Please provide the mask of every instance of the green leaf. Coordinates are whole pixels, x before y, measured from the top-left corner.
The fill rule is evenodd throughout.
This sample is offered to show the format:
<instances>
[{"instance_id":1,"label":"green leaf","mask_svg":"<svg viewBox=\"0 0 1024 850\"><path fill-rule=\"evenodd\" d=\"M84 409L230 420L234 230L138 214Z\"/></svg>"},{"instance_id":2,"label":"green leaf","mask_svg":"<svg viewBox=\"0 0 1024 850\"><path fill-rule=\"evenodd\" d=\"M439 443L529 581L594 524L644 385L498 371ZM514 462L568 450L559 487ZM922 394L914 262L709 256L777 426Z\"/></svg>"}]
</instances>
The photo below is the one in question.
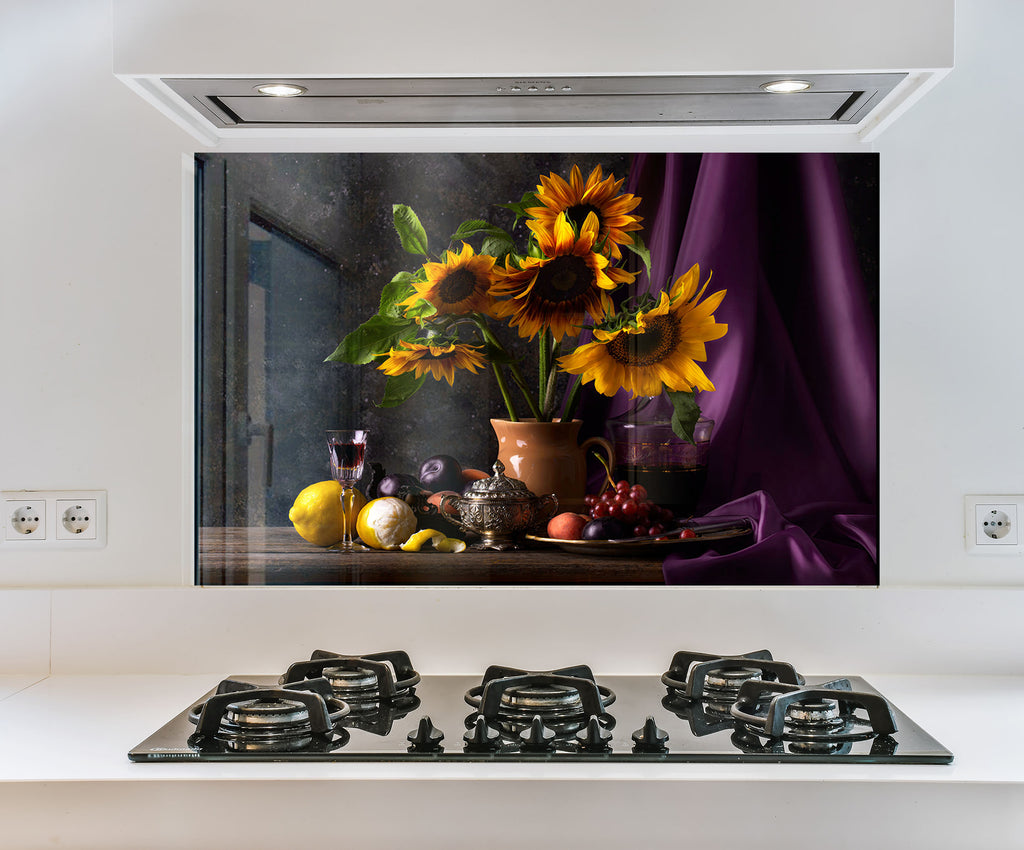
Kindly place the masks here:
<instances>
[{"instance_id":1,"label":"green leaf","mask_svg":"<svg viewBox=\"0 0 1024 850\"><path fill-rule=\"evenodd\" d=\"M520 219L529 217L528 208L542 206L535 193L531 191L527 191L522 197L520 201L506 204L499 204L497 206L511 210L515 213L514 227Z\"/></svg>"},{"instance_id":2,"label":"green leaf","mask_svg":"<svg viewBox=\"0 0 1024 850\"><path fill-rule=\"evenodd\" d=\"M408 319L427 318L437 313L436 306L422 298L406 309L404 314Z\"/></svg>"},{"instance_id":3,"label":"green leaf","mask_svg":"<svg viewBox=\"0 0 1024 850\"><path fill-rule=\"evenodd\" d=\"M632 244L628 243L624 243L624 247L636 254L640 257L649 277L651 272L651 255L649 250L644 243L641 237L636 233L630 234L633 241Z\"/></svg>"},{"instance_id":4,"label":"green leaf","mask_svg":"<svg viewBox=\"0 0 1024 850\"><path fill-rule=\"evenodd\" d=\"M332 354L326 358L326 362L343 362L353 364L364 364L372 362L375 357L385 354L401 339L413 338L417 331L417 324L411 320L390 318L376 314L345 337Z\"/></svg>"},{"instance_id":5,"label":"green leaf","mask_svg":"<svg viewBox=\"0 0 1024 850\"><path fill-rule=\"evenodd\" d=\"M674 407L674 412L672 418L672 425L674 433L682 439L695 445L694 436L695 426L701 414L694 392L684 391L668 391L667 394Z\"/></svg>"},{"instance_id":6,"label":"green leaf","mask_svg":"<svg viewBox=\"0 0 1024 850\"><path fill-rule=\"evenodd\" d=\"M493 237L504 237L511 240L510 235L503 229L484 220L469 220L462 223L451 237L450 241L454 242L464 240L474 235L483 233Z\"/></svg>"},{"instance_id":7,"label":"green leaf","mask_svg":"<svg viewBox=\"0 0 1024 850\"><path fill-rule=\"evenodd\" d=\"M507 234L499 235L485 237L481 247L481 254L494 257L499 261L509 254L513 252L515 247L513 239Z\"/></svg>"},{"instance_id":8,"label":"green leaf","mask_svg":"<svg viewBox=\"0 0 1024 850\"><path fill-rule=\"evenodd\" d=\"M414 293L413 283L415 276L409 272L400 272L382 289L379 311L380 316L397 319L403 317L403 308L398 305L404 300Z\"/></svg>"},{"instance_id":9,"label":"green leaf","mask_svg":"<svg viewBox=\"0 0 1024 850\"><path fill-rule=\"evenodd\" d=\"M393 205L394 226L400 237L402 246L409 253L426 257L428 253L428 242L426 233L417 215L409 206L400 204Z\"/></svg>"},{"instance_id":10,"label":"green leaf","mask_svg":"<svg viewBox=\"0 0 1024 850\"><path fill-rule=\"evenodd\" d=\"M385 408L395 407L401 404L409 398L420 388L427 377L426 373L417 378L412 371L396 376L389 376L386 381L384 397L379 406Z\"/></svg>"}]
</instances>

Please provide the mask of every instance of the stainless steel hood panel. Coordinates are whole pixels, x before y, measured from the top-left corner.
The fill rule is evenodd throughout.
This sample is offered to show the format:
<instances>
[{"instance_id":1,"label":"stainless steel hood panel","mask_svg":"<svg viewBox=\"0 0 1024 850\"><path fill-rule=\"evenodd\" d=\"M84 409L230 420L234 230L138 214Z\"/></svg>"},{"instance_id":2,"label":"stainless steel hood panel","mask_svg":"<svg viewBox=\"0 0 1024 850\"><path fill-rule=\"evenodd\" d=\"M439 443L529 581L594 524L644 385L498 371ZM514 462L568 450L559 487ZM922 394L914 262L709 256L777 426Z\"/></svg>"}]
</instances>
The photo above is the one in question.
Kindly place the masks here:
<instances>
[{"instance_id":1,"label":"stainless steel hood panel","mask_svg":"<svg viewBox=\"0 0 1024 850\"><path fill-rule=\"evenodd\" d=\"M743 145L758 137L775 146L812 145L814 137L840 144L869 142L929 91L953 66L954 0L791 0L777 8L755 0L620 4L612 0L520 0L513 13L488 17L467 0L446 0L430 15L414 0L385 3L340 3L335 0L295 0L285 8L271 0L112 0L113 73L141 97L204 143L302 144L332 140L343 146L500 146L503 138L520 145L621 147L624 128L640 146ZM256 96L254 85L272 81L299 83L310 91L300 97L273 99ZM808 92L768 95L759 88L766 81L795 77L815 83Z\"/></svg>"},{"instance_id":2,"label":"stainless steel hood panel","mask_svg":"<svg viewBox=\"0 0 1024 850\"><path fill-rule=\"evenodd\" d=\"M447 126L668 126L711 125L734 126L848 124L857 122L908 75L903 73L794 75L812 84L809 90L792 94L774 94L763 91L760 85L783 76L661 76L564 78L244 79L174 78L161 81L218 127L273 128ZM277 81L296 83L308 90L300 96L275 97L258 94L256 86Z\"/></svg>"}]
</instances>

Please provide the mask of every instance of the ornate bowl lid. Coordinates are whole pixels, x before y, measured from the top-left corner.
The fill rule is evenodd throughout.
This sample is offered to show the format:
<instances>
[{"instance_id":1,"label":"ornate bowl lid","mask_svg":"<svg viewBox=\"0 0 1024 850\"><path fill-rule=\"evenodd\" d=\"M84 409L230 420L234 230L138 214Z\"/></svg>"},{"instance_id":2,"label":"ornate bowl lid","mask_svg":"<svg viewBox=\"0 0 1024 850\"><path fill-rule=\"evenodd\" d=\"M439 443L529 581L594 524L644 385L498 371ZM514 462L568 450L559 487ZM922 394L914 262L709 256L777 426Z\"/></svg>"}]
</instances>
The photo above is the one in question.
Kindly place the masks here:
<instances>
[{"instance_id":1,"label":"ornate bowl lid","mask_svg":"<svg viewBox=\"0 0 1024 850\"><path fill-rule=\"evenodd\" d=\"M508 477L504 474L505 466L500 460L496 460L492 468L493 476L475 481L462 497L465 501L478 502L498 502L532 500L538 498L526 486L521 480Z\"/></svg>"}]
</instances>

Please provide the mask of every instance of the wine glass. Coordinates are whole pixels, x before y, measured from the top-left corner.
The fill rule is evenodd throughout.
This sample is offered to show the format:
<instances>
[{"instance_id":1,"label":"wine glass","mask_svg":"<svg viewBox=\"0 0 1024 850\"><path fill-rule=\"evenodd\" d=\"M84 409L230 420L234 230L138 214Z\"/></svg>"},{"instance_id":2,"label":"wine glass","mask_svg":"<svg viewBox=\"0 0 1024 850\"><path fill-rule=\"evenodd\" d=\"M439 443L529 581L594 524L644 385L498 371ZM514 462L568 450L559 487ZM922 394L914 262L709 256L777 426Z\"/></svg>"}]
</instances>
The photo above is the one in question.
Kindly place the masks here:
<instances>
[{"instance_id":1,"label":"wine glass","mask_svg":"<svg viewBox=\"0 0 1024 850\"><path fill-rule=\"evenodd\" d=\"M346 552L358 551L353 542L353 535L351 511L354 498L353 487L363 474L367 430L328 430L326 433L332 478L343 487L341 499L343 508L343 537L336 548Z\"/></svg>"}]
</instances>

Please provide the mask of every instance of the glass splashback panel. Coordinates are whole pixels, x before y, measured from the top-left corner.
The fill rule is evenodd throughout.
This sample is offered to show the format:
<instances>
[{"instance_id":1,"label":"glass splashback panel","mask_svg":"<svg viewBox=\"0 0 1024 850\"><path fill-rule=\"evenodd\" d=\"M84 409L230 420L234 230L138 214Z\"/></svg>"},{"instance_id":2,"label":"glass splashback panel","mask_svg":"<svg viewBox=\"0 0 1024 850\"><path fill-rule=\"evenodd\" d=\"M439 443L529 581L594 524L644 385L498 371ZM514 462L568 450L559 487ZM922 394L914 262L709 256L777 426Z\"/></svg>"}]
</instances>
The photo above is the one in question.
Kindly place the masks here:
<instances>
[{"instance_id":1,"label":"glass splashback panel","mask_svg":"<svg viewBox=\"0 0 1024 850\"><path fill-rule=\"evenodd\" d=\"M196 374L197 583L205 584L877 584L877 449L878 160L876 154L308 154L235 153L197 155ZM423 462L437 455L453 456L466 471L458 489L491 470L500 450L490 418L508 418L508 396L519 419L566 413L576 375L543 368L593 342L594 313L622 315L630 297L651 293L630 316L680 315L673 284L696 263L704 298L727 291L713 316L729 330L715 338L679 340L662 376L699 373L714 387L695 394L704 418L714 419L694 517L749 518L751 533L737 538L578 547L519 537L520 549L502 551L474 550L475 534L419 512L419 528L437 525L470 544L465 553L339 552L300 533L329 523L329 504L302 492L331 478L323 434L331 428L366 428L370 433L362 491L371 491L381 471L418 477ZM456 293L481 266L472 264L464 242L475 257L497 257L488 272L506 306L488 321L490 340L468 314L488 311L475 301L435 333L437 314L391 341L472 345L489 363L427 354L421 382L409 357L396 363L405 375L384 374L384 354L361 364L327 359L380 310L386 286L439 284ZM672 419L665 398L640 404L627 391L610 398L594 388L616 378L610 345L586 379L573 412L583 422L579 439L614 437L614 424ZM604 484L598 450L585 451L587 492L598 493ZM631 333L619 348L636 358L654 338ZM583 274L594 295L576 315L565 304L578 296ZM389 313L411 322L416 310L405 297ZM564 208L570 235L554 236L556 214ZM600 233L587 245L586 213L593 213ZM558 331L558 347L538 344L548 326ZM520 358L516 372L495 345ZM553 373L546 397L538 385ZM406 401L390 403L420 382ZM546 285L547 301L530 301ZM542 522L531 536L548 537Z\"/></svg>"}]
</instances>

